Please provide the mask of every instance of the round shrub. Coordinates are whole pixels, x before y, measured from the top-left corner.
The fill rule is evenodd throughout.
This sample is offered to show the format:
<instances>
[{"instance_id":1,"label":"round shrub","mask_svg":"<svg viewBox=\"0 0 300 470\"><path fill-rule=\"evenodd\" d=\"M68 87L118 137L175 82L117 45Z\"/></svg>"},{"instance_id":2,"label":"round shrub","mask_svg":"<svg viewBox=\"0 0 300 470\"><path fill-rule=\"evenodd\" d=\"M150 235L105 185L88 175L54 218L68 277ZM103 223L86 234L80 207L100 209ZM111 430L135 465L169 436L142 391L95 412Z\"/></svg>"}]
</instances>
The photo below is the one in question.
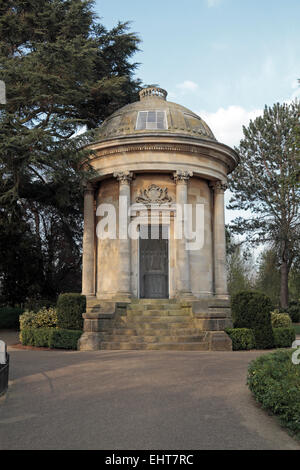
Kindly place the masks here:
<instances>
[{"instance_id":1,"label":"round shrub","mask_svg":"<svg viewBox=\"0 0 300 470\"><path fill-rule=\"evenodd\" d=\"M275 311L271 312L271 319L272 327L275 328L290 328L292 327L292 323L291 319L289 315L285 313L280 313L279 310L273 310Z\"/></svg>"},{"instance_id":2,"label":"round shrub","mask_svg":"<svg viewBox=\"0 0 300 470\"><path fill-rule=\"evenodd\" d=\"M52 307L48 308L44 307L44 308L40 309L35 316L32 327L37 328L42 328L46 327L53 328L57 327L58 318L57 317L57 313L56 309Z\"/></svg>"},{"instance_id":3,"label":"round shrub","mask_svg":"<svg viewBox=\"0 0 300 470\"><path fill-rule=\"evenodd\" d=\"M33 311L28 311L24 312L24 314L20 316L20 326L21 330L25 328L57 328L57 314L56 309L51 307L49 308L44 307L36 313Z\"/></svg>"},{"instance_id":4,"label":"round shrub","mask_svg":"<svg viewBox=\"0 0 300 470\"><path fill-rule=\"evenodd\" d=\"M66 293L60 295L57 302L57 314L58 322L57 324L59 328L73 330L82 330L83 326L83 319L82 315L86 309L86 299L83 295L76 293Z\"/></svg>"},{"instance_id":5,"label":"round shrub","mask_svg":"<svg viewBox=\"0 0 300 470\"><path fill-rule=\"evenodd\" d=\"M232 310L234 325L235 328L249 328L253 330L257 349L268 349L273 347L274 343L271 321L271 317L272 303L269 297L259 292L249 291L242 291L232 297Z\"/></svg>"}]
</instances>

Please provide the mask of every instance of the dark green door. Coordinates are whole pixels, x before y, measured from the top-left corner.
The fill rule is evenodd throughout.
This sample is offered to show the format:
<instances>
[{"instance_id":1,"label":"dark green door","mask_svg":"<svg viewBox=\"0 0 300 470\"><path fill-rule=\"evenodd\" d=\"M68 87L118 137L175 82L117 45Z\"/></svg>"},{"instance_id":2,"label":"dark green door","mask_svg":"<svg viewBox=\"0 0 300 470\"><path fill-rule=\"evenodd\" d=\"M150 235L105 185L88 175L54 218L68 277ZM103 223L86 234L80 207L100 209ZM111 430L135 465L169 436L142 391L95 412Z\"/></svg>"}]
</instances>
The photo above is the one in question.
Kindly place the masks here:
<instances>
[{"instance_id":1,"label":"dark green door","mask_svg":"<svg viewBox=\"0 0 300 470\"><path fill-rule=\"evenodd\" d=\"M148 231L148 239L144 239L141 237L139 241L140 276L140 298L168 298L169 294L168 283L169 285L168 272L168 239L163 239L163 226L160 225L156 231L158 238L156 239L151 239L151 230L150 226L143 226L140 234L144 233Z\"/></svg>"}]
</instances>

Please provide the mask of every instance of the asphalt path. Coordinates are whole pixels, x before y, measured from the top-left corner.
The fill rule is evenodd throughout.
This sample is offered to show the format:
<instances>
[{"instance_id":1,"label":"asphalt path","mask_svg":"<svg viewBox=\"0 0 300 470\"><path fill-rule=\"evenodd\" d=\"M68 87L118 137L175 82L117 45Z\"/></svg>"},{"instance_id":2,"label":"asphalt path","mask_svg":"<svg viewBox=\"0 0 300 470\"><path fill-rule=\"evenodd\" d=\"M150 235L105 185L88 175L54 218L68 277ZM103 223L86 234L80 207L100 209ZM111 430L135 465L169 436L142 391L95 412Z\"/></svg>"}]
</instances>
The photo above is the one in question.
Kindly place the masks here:
<instances>
[{"instance_id":1,"label":"asphalt path","mask_svg":"<svg viewBox=\"0 0 300 470\"><path fill-rule=\"evenodd\" d=\"M282 429L274 417L270 416L257 405L246 385L247 368L250 361L263 353L258 351L244 352L111 351L81 352L26 350L15 349L10 346L10 381L8 393L0 399L0 449L102 449L115 450L166 449L170 450L195 449L245 449L260 450L265 449L300 450L300 445Z\"/></svg>"}]
</instances>

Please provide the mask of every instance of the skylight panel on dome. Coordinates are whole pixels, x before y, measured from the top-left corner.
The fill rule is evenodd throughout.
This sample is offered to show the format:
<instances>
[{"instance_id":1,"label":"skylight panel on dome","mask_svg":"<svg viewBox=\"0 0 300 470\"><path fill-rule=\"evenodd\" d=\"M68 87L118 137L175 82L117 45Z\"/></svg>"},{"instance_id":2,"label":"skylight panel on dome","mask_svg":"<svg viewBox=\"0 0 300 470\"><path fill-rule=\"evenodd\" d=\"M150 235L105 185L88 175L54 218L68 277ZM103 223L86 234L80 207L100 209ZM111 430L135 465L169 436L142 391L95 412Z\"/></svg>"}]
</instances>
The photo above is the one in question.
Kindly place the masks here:
<instances>
[{"instance_id":1,"label":"skylight panel on dome","mask_svg":"<svg viewBox=\"0 0 300 470\"><path fill-rule=\"evenodd\" d=\"M136 130L143 130L145 129L150 130L163 129L167 129L167 125L166 112L164 111L140 111L138 114L136 125Z\"/></svg>"}]
</instances>

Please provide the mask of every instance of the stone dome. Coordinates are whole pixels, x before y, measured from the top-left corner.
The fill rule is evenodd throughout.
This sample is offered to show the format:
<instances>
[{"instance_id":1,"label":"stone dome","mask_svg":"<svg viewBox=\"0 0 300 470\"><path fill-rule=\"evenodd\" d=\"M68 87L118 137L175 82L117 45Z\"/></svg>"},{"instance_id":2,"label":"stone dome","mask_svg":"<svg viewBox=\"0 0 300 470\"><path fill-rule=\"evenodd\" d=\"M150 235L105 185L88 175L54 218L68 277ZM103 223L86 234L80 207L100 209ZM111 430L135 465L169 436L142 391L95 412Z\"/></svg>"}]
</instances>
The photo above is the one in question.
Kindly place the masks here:
<instances>
[{"instance_id":1,"label":"stone dome","mask_svg":"<svg viewBox=\"0 0 300 470\"><path fill-rule=\"evenodd\" d=\"M125 106L115 112L103 122L101 126L97 131L96 140L101 141L116 138L132 136L159 135L169 135L193 137L197 139L212 141L217 141L208 125L200 117L190 110L178 104L166 100L167 92L161 88L153 87L149 87L140 91L140 100Z\"/></svg>"}]
</instances>

